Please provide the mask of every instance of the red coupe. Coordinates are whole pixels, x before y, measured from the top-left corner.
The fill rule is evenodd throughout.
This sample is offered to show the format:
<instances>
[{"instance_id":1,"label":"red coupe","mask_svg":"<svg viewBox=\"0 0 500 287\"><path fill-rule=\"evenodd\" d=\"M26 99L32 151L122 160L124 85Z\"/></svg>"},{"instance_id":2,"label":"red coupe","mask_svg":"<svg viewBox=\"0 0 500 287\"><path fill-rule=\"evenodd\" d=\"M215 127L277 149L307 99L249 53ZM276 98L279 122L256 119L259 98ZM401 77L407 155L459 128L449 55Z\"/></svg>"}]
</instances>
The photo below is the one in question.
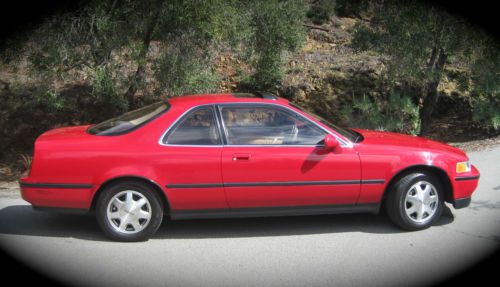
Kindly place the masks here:
<instances>
[{"instance_id":1,"label":"red coupe","mask_svg":"<svg viewBox=\"0 0 500 287\"><path fill-rule=\"evenodd\" d=\"M200 218L274 216L367 212L377 214L383 205L393 223L406 230L420 230L428 227L440 217L445 202L450 202L456 209L470 205L471 195L478 185L479 173L463 151L445 144L418 137L386 132L341 128L281 98L265 93L235 93L231 94L201 95L177 97L145 107L95 125L60 128L46 132L36 140L31 168L20 180L22 197L37 209L65 209L95 213L99 224L105 234L114 240L127 241L147 240L157 231L165 214L174 220Z\"/></svg>"}]
</instances>

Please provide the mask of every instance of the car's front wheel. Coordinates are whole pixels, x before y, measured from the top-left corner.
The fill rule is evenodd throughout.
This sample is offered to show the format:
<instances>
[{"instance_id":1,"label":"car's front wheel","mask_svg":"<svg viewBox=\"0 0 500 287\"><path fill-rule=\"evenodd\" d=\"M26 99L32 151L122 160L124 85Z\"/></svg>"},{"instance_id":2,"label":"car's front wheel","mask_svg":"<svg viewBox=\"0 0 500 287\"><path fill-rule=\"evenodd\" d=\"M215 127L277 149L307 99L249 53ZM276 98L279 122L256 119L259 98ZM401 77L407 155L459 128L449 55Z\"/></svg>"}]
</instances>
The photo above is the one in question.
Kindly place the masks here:
<instances>
[{"instance_id":1,"label":"car's front wheel","mask_svg":"<svg viewBox=\"0 0 500 287\"><path fill-rule=\"evenodd\" d=\"M161 202L156 193L147 186L138 182L129 181L116 184L109 187L103 191L98 199L96 210L96 214L99 225L105 234L113 240L131 242L148 240L157 230L161 224L163 217L163 211Z\"/></svg>"},{"instance_id":2,"label":"car's front wheel","mask_svg":"<svg viewBox=\"0 0 500 287\"><path fill-rule=\"evenodd\" d=\"M413 173L405 176L397 181L389 192L386 203L386 210L389 217L394 223L403 229L412 231L417 230L421 230L429 227L441 216L444 205L444 196L441 183L436 177L431 174L423 173Z\"/></svg>"}]
</instances>

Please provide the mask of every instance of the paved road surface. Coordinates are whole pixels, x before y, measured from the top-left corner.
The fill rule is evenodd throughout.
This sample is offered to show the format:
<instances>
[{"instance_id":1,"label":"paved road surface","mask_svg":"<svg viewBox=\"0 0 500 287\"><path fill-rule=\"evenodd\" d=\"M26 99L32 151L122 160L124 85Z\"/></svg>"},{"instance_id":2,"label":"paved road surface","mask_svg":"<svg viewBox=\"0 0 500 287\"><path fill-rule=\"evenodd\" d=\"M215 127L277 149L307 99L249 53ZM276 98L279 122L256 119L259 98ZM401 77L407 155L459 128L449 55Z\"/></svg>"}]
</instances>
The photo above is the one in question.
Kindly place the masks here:
<instances>
[{"instance_id":1,"label":"paved road surface","mask_svg":"<svg viewBox=\"0 0 500 287\"><path fill-rule=\"evenodd\" d=\"M144 243L123 243L109 242L101 233L93 217L34 212L19 196L15 185L0 184L0 244L3 250L42 273L64 282L78 285L147 286L240 286L270 285L309 286L333 285L337 286L382 285L419 285L433 283L455 275L496 251L500 245L500 146L485 151L470 153L470 158L482 173L479 187L469 208L458 210L447 208L442 219L428 230L417 232L403 232L392 226L385 216L359 215L306 216L302 217L181 221L164 223L154 238Z\"/></svg>"}]
</instances>

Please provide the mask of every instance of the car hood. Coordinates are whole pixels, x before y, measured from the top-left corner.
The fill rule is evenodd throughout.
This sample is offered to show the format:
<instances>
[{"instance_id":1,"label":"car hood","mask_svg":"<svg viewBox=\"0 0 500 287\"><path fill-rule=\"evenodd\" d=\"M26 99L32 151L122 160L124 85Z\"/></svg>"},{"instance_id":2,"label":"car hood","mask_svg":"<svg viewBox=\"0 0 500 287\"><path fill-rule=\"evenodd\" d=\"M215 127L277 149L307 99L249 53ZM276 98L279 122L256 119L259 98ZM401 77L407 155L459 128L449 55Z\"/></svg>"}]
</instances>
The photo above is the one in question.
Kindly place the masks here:
<instances>
[{"instance_id":1,"label":"car hood","mask_svg":"<svg viewBox=\"0 0 500 287\"><path fill-rule=\"evenodd\" d=\"M435 141L421 137L389 132L358 129L354 129L362 135L364 139L362 142L363 144L374 145L380 145L398 147L403 147L423 149L431 151L435 151L451 153L457 155L466 157L466 153L457 148L451 146L447 144Z\"/></svg>"}]
</instances>

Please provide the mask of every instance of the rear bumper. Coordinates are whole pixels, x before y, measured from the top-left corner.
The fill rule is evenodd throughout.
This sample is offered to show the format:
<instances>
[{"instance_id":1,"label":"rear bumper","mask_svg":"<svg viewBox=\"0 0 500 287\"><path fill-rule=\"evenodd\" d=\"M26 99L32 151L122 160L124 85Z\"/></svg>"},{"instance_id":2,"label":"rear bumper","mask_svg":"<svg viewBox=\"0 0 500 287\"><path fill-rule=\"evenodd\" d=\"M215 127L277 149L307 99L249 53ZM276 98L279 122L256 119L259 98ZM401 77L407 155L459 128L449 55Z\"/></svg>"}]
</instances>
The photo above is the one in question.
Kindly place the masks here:
<instances>
[{"instance_id":1,"label":"rear bumper","mask_svg":"<svg viewBox=\"0 0 500 287\"><path fill-rule=\"evenodd\" d=\"M35 207L41 208L44 207L78 209L88 210L90 208L91 198L93 187L91 184L70 183L39 183L29 182L23 179L19 180L21 195L24 200L30 203Z\"/></svg>"}]
</instances>

